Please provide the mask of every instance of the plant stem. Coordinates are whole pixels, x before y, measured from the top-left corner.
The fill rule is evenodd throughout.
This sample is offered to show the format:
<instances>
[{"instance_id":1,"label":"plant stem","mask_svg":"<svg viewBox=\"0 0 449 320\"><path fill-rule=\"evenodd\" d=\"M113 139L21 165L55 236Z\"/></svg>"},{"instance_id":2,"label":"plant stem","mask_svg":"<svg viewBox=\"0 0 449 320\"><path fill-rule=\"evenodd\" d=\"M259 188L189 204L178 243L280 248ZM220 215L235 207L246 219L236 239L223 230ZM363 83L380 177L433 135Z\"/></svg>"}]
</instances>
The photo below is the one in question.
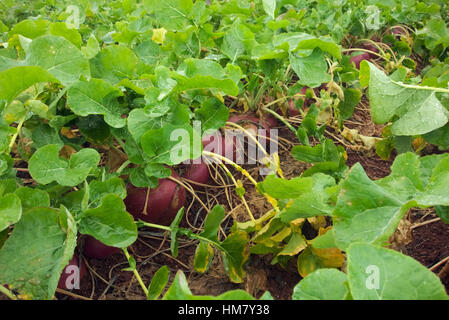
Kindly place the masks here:
<instances>
[{"instance_id":1,"label":"plant stem","mask_svg":"<svg viewBox=\"0 0 449 320\"><path fill-rule=\"evenodd\" d=\"M136 278L143 290L145 294L145 296L148 296L148 290L142 280L139 273L138 272L136 268L133 268L133 272ZM126 248L124 248L122 249L129 263L130 257L130 256Z\"/></svg>"},{"instance_id":2,"label":"plant stem","mask_svg":"<svg viewBox=\"0 0 449 320\"><path fill-rule=\"evenodd\" d=\"M132 162L130 160L126 160L117 170L116 173L119 174Z\"/></svg>"},{"instance_id":3,"label":"plant stem","mask_svg":"<svg viewBox=\"0 0 449 320\"><path fill-rule=\"evenodd\" d=\"M0 285L0 292L4 294L9 298L12 300L17 300L17 297L8 289L2 285Z\"/></svg>"},{"instance_id":4,"label":"plant stem","mask_svg":"<svg viewBox=\"0 0 449 320\"><path fill-rule=\"evenodd\" d=\"M56 105L59 101L64 95L67 91L69 89L65 88L58 94L58 95L54 101L52 101L52 102L49 106L49 111L53 111L53 110L56 106Z\"/></svg>"},{"instance_id":5,"label":"plant stem","mask_svg":"<svg viewBox=\"0 0 449 320\"><path fill-rule=\"evenodd\" d=\"M449 95L449 89L433 87L424 86L414 85L405 84L401 82L397 82L393 80L390 79L394 84L407 88L419 90L425 90L443 93L448 93Z\"/></svg>"},{"instance_id":6,"label":"plant stem","mask_svg":"<svg viewBox=\"0 0 449 320\"><path fill-rule=\"evenodd\" d=\"M274 111L270 109L265 106L264 105L263 110L271 114L286 125L289 129L295 133L295 135L297 134L297 130L283 117Z\"/></svg>"},{"instance_id":7,"label":"plant stem","mask_svg":"<svg viewBox=\"0 0 449 320\"><path fill-rule=\"evenodd\" d=\"M16 132L13 136L10 142L8 150L10 153L18 136L24 123L26 116L26 114L20 121L17 127L17 131Z\"/></svg>"}]
</instances>

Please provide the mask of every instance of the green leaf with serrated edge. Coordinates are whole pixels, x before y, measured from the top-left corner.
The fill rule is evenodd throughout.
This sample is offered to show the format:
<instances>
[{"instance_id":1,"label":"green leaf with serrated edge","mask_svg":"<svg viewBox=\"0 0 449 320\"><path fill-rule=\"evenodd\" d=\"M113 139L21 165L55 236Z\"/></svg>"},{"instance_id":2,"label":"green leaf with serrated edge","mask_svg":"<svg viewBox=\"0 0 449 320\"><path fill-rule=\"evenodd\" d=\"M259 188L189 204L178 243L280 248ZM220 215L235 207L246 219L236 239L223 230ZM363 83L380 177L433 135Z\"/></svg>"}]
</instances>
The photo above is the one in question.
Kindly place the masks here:
<instances>
[{"instance_id":1,"label":"green leaf with serrated edge","mask_svg":"<svg viewBox=\"0 0 449 320\"><path fill-rule=\"evenodd\" d=\"M22 215L22 207L20 199L17 195L13 194L8 194L0 198L0 232L19 221Z\"/></svg>"},{"instance_id":2,"label":"green leaf with serrated edge","mask_svg":"<svg viewBox=\"0 0 449 320\"><path fill-rule=\"evenodd\" d=\"M122 109L117 100L117 97L122 96L122 92L103 79L92 79L89 81L77 81L70 87L67 93L67 103L70 109L79 116L85 117L92 114L96 114L103 115L106 123L115 128L120 128L126 126L126 119L122 119Z\"/></svg>"},{"instance_id":3,"label":"green leaf with serrated edge","mask_svg":"<svg viewBox=\"0 0 449 320\"><path fill-rule=\"evenodd\" d=\"M236 231L228 236L221 244L221 247L226 251L222 253L225 268L229 276L231 281L237 283L241 283L247 274L243 268L248 259L250 254L248 245L249 237L247 233L240 231Z\"/></svg>"},{"instance_id":4,"label":"green leaf with serrated edge","mask_svg":"<svg viewBox=\"0 0 449 320\"><path fill-rule=\"evenodd\" d=\"M334 219L334 227L332 231L335 235L336 242L339 248L344 250L353 242L382 243L387 240L396 228L399 222L410 206L405 204L396 197L386 190L382 189L369 179L360 164L356 164L349 172L348 177L342 182L339 196L336 207L333 213Z\"/></svg>"},{"instance_id":5,"label":"green leaf with serrated edge","mask_svg":"<svg viewBox=\"0 0 449 320\"><path fill-rule=\"evenodd\" d=\"M127 194L126 192L126 188L125 184L123 180L119 178L114 177L104 181L93 180L89 185L89 201L91 204L91 206L96 206L101 200L105 196L109 194L113 194L118 195L121 199L125 198Z\"/></svg>"},{"instance_id":6,"label":"green leaf with serrated edge","mask_svg":"<svg viewBox=\"0 0 449 320\"><path fill-rule=\"evenodd\" d=\"M44 185L55 181L64 186L76 186L86 179L92 169L97 167L100 160L100 156L96 150L88 148L83 149L72 155L69 161L60 158L59 155L60 146L52 144L54 145L48 145L37 150L29 160L29 171L34 180Z\"/></svg>"},{"instance_id":7,"label":"green leaf with serrated edge","mask_svg":"<svg viewBox=\"0 0 449 320\"><path fill-rule=\"evenodd\" d=\"M22 211L24 212L35 207L50 207L50 198L47 192L43 190L30 188L31 187L21 187L14 192L16 196L20 197L22 207Z\"/></svg>"},{"instance_id":8,"label":"green leaf with serrated edge","mask_svg":"<svg viewBox=\"0 0 449 320\"><path fill-rule=\"evenodd\" d=\"M178 253L178 239L179 225L184 215L184 207L182 207L178 212L175 218L170 225L171 234L171 238L170 249L173 257L177 259Z\"/></svg>"},{"instance_id":9,"label":"green leaf with serrated edge","mask_svg":"<svg viewBox=\"0 0 449 320\"><path fill-rule=\"evenodd\" d=\"M308 86L312 88L320 86L322 83L326 83L331 80L331 76L327 72L327 64L323 52L319 49L315 49L310 55L306 57L302 57L294 53L290 53L290 63L293 69L298 76L301 84Z\"/></svg>"},{"instance_id":10,"label":"green leaf with serrated edge","mask_svg":"<svg viewBox=\"0 0 449 320\"><path fill-rule=\"evenodd\" d=\"M209 130L217 130L222 127L224 127L229 117L229 109L219 100L215 98L210 98L205 101L199 109L195 110L195 119L201 121L201 128L202 132Z\"/></svg>"},{"instance_id":11,"label":"green leaf with serrated edge","mask_svg":"<svg viewBox=\"0 0 449 320\"><path fill-rule=\"evenodd\" d=\"M108 81L112 84L116 84L125 78L133 79L137 69L138 59L132 50L122 45L115 46L108 46L101 50L94 58L90 60L90 64L92 75L95 78L103 79Z\"/></svg>"},{"instance_id":12,"label":"green leaf with serrated edge","mask_svg":"<svg viewBox=\"0 0 449 320\"><path fill-rule=\"evenodd\" d=\"M46 70L62 83L63 85L68 86L72 84L82 76L87 78L90 77L90 73L88 61L77 47L63 37L48 35L44 35L33 40L26 50L27 57L25 63L29 65L35 65L41 67Z\"/></svg>"},{"instance_id":13,"label":"green leaf with serrated edge","mask_svg":"<svg viewBox=\"0 0 449 320\"><path fill-rule=\"evenodd\" d=\"M383 124L390 121L395 117L399 118L393 122L391 129L392 134L400 136L408 136L424 134L442 127L449 121L449 112L441 103L436 96L434 91L430 89L426 90L422 89L408 88L401 83L393 81L380 70L370 63L365 61L361 64L368 64L370 72L369 81L369 96L372 115L374 123Z\"/></svg>"},{"instance_id":14,"label":"green leaf with serrated edge","mask_svg":"<svg viewBox=\"0 0 449 320\"><path fill-rule=\"evenodd\" d=\"M252 296L246 292L242 290L232 290L218 296L211 296L201 295L197 296L192 294L191 290L189 289L187 280L183 272L179 270L176 275L174 280L172 284L164 296L162 300L255 300Z\"/></svg>"},{"instance_id":15,"label":"green leaf with serrated edge","mask_svg":"<svg viewBox=\"0 0 449 320\"><path fill-rule=\"evenodd\" d=\"M47 208L34 208L24 213L20 221L15 226L13 232L0 251L0 282L8 284L20 293L26 299L52 299L62 271L73 255L76 244L76 225L69 213L65 212L68 228L67 232L61 229L59 218L59 210Z\"/></svg>"},{"instance_id":16,"label":"green leaf with serrated edge","mask_svg":"<svg viewBox=\"0 0 449 320\"><path fill-rule=\"evenodd\" d=\"M80 234L88 234L107 245L122 248L127 247L133 243L134 243L137 238L137 227L132 216L127 211L122 199L118 195L112 194L108 194L102 198L100 206L96 208L88 210L82 213L79 225Z\"/></svg>"},{"instance_id":17,"label":"green leaf with serrated edge","mask_svg":"<svg viewBox=\"0 0 449 320\"><path fill-rule=\"evenodd\" d=\"M449 300L449 298L439 278L433 273L417 261L396 251L367 244L353 243L348 249L348 272L349 284L352 296L358 300Z\"/></svg>"},{"instance_id":18,"label":"green leaf with serrated edge","mask_svg":"<svg viewBox=\"0 0 449 320\"><path fill-rule=\"evenodd\" d=\"M264 10L272 19L275 19L276 1L277 0L264 0L262 1Z\"/></svg>"},{"instance_id":19,"label":"green leaf with serrated edge","mask_svg":"<svg viewBox=\"0 0 449 320\"><path fill-rule=\"evenodd\" d=\"M148 288L147 300L156 300L161 294L167 283L169 279L170 271L168 267L166 266L162 266L162 267L158 269L154 275Z\"/></svg>"},{"instance_id":20,"label":"green leaf with serrated edge","mask_svg":"<svg viewBox=\"0 0 449 320\"><path fill-rule=\"evenodd\" d=\"M19 66L0 72L0 100L4 99L8 102L10 102L19 94L33 85L37 83L46 82L53 82L58 83L59 81L51 74L46 70L40 67L36 66Z\"/></svg>"},{"instance_id":21,"label":"green leaf with serrated edge","mask_svg":"<svg viewBox=\"0 0 449 320\"><path fill-rule=\"evenodd\" d=\"M161 163L171 165L175 165L189 159L195 159L201 156L202 150L201 138L200 133L196 132L189 124L175 126L167 123L163 128L159 129L149 130L142 136L141 143L143 151L149 156L151 163Z\"/></svg>"},{"instance_id":22,"label":"green leaf with serrated edge","mask_svg":"<svg viewBox=\"0 0 449 320\"><path fill-rule=\"evenodd\" d=\"M349 292L348 288L346 285L348 278L346 274L336 269L320 269L307 276L294 287L292 296L292 300L345 300Z\"/></svg>"},{"instance_id":23,"label":"green leaf with serrated edge","mask_svg":"<svg viewBox=\"0 0 449 320\"><path fill-rule=\"evenodd\" d=\"M206 273L212 261L214 255L214 251L212 246L208 243L204 242L200 242L197 247L195 252L194 261L194 270L200 273Z\"/></svg>"}]
</instances>

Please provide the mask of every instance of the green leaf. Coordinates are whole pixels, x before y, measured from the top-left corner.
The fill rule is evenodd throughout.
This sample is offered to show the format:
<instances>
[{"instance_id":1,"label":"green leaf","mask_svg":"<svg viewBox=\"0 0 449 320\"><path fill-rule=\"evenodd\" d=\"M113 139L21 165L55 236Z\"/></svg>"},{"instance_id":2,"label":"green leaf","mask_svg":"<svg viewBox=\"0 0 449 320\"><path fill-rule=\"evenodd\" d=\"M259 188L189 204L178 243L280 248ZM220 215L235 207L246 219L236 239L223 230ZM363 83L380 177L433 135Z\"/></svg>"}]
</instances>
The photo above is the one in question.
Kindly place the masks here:
<instances>
[{"instance_id":1,"label":"green leaf","mask_svg":"<svg viewBox=\"0 0 449 320\"><path fill-rule=\"evenodd\" d=\"M333 213L334 219L334 226L333 230L338 247L344 250L353 242L382 243L387 240L396 228L399 222L408 209L402 201L370 180L360 164L356 164L349 172L348 177L342 182L339 196L336 207Z\"/></svg>"},{"instance_id":2,"label":"green leaf","mask_svg":"<svg viewBox=\"0 0 449 320\"><path fill-rule=\"evenodd\" d=\"M91 59L97 55L100 51L100 48L99 43L95 36L92 34L89 38L87 42L86 46L81 48L81 51L87 59Z\"/></svg>"},{"instance_id":3,"label":"green leaf","mask_svg":"<svg viewBox=\"0 0 449 320\"><path fill-rule=\"evenodd\" d=\"M50 198L48 193L44 191L39 189L35 189L28 187L21 187L14 192L16 196L20 197L22 207L22 211L25 212L33 208L38 207L50 207Z\"/></svg>"},{"instance_id":4,"label":"green leaf","mask_svg":"<svg viewBox=\"0 0 449 320\"><path fill-rule=\"evenodd\" d=\"M230 95L238 95L239 89L235 81L229 78L222 67L215 61L203 59L193 59L191 58L184 61L184 64L177 71L172 73L171 76L175 79L177 83L174 89L177 92L196 89L216 89Z\"/></svg>"},{"instance_id":5,"label":"green leaf","mask_svg":"<svg viewBox=\"0 0 449 320\"><path fill-rule=\"evenodd\" d=\"M292 300L344 300L349 292L348 288L346 285L348 279L345 273L335 269L320 269L307 276L296 285L293 290Z\"/></svg>"},{"instance_id":6,"label":"green leaf","mask_svg":"<svg viewBox=\"0 0 449 320\"><path fill-rule=\"evenodd\" d=\"M26 50L27 57L25 63L29 65L33 65L41 67L46 70L62 83L63 85L68 86L72 84L82 76L87 78L90 77L90 73L88 61L77 47L63 37L48 35L44 35L33 40Z\"/></svg>"},{"instance_id":7,"label":"green leaf","mask_svg":"<svg viewBox=\"0 0 449 320\"><path fill-rule=\"evenodd\" d=\"M46 70L40 67L36 66L17 66L4 71L0 72L0 100L3 99L10 102L19 94L33 85L42 82L60 82L53 75Z\"/></svg>"},{"instance_id":8,"label":"green leaf","mask_svg":"<svg viewBox=\"0 0 449 320\"><path fill-rule=\"evenodd\" d=\"M360 101L362 96L362 92L360 90L351 88L347 88L343 90L344 94L344 100L340 102L339 106L338 107L340 111L340 115L341 119L346 120L352 117L353 114L356 106L357 106Z\"/></svg>"},{"instance_id":9,"label":"green leaf","mask_svg":"<svg viewBox=\"0 0 449 320\"><path fill-rule=\"evenodd\" d=\"M224 127L229 117L229 109L219 100L215 98L210 98L205 101L199 109L195 110L195 119L201 121L201 126L202 132L206 132L208 130L217 130L222 127Z\"/></svg>"},{"instance_id":10,"label":"green leaf","mask_svg":"<svg viewBox=\"0 0 449 320\"><path fill-rule=\"evenodd\" d=\"M161 51L159 45L154 42L150 40L148 40L139 44L134 50L138 57L145 63L149 65L152 65L157 64L159 58L160 52Z\"/></svg>"},{"instance_id":11,"label":"green leaf","mask_svg":"<svg viewBox=\"0 0 449 320\"><path fill-rule=\"evenodd\" d=\"M179 225L183 217L184 213L184 207L182 207L178 212L175 218L170 225L171 234L171 238L170 249L172 254L174 258L177 258L178 254L178 239Z\"/></svg>"},{"instance_id":12,"label":"green leaf","mask_svg":"<svg viewBox=\"0 0 449 320\"><path fill-rule=\"evenodd\" d=\"M77 121L77 126L81 134L92 141L98 143L102 143L110 137L111 133L108 124L104 121L102 116L92 114L86 117L79 117Z\"/></svg>"},{"instance_id":13,"label":"green leaf","mask_svg":"<svg viewBox=\"0 0 449 320\"><path fill-rule=\"evenodd\" d=\"M161 116L154 116L149 112L144 109L138 108L131 111L128 118L128 129L131 134L137 143L140 143L141 138L149 129L159 129L167 124L180 125L190 123L190 118L188 108L184 105L173 103L171 99L168 98L161 101L161 104L167 104L168 108L167 113Z\"/></svg>"},{"instance_id":14,"label":"green leaf","mask_svg":"<svg viewBox=\"0 0 449 320\"><path fill-rule=\"evenodd\" d=\"M71 110L77 115L85 117L92 114L96 114L103 115L106 123L115 128L120 128L126 126L126 119L122 119L122 109L117 100L117 97L124 95L117 89L108 82L101 79L92 79L89 81L78 81L73 84L67 92L67 103Z\"/></svg>"},{"instance_id":15,"label":"green leaf","mask_svg":"<svg viewBox=\"0 0 449 320\"><path fill-rule=\"evenodd\" d=\"M335 58L341 60L341 50L340 46L336 44L332 38L328 37L317 37L309 34L298 32L291 32L289 33L282 33L274 38L274 46L278 48L282 48L287 51L292 52L298 52L302 53L309 52L309 53L318 48L323 52L326 52L330 54Z\"/></svg>"},{"instance_id":16,"label":"green leaf","mask_svg":"<svg viewBox=\"0 0 449 320\"><path fill-rule=\"evenodd\" d=\"M105 196L109 194L113 194L117 195L122 199L126 198L127 193L125 184L123 180L119 178L114 177L104 181L93 180L89 185L89 200L92 206L96 206L101 200Z\"/></svg>"},{"instance_id":17,"label":"green leaf","mask_svg":"<svg viewBox=\"0 0 449 320\"><path fill-rule=\"evenodd\" d=\"M106 80L113 84L117 84L121 80L125 78L133 79L137 69L138 59L132 50L124 46L119 45L115 46L108 46L101 50L90 62L92 77Z\"/></svg>"},{"instance_id":18,"label":"green leaf","mask_svg":"<svg viewBox=\"0 0 449 320\"><path fill-rule=\"evenodd\" d=\"M64 186L76 186L86 179L92 169L97 167L100 160L100 156L96 150L88 148L83 149L72 155L69 161L60 158L59 155L60 146L53 144L38 149L29 160L29 171L31 176L38 182L45 185L55 181Z\"/></svg>"},{"instance_id":19,"label":"green leaf","mask_svg":"<svg viewBox=\"0 0 449 320\"><path fill-rule=\"evenodd\" d=\"M172 173L171 169L161 164L149 164L144 168L145 174L149 177L154 177L159 179L163 179L169 177Z\"/></svg>"},{"instance_id":20,"label":"green leaf","mask_svg":"<svg viewBox=\"0 0 449 320\"><path fill-rule=\"evenodd\" d=\"M118 195L112 194L108 194L102 198L100 206L96 208L85 211L81 216L81 220L79 224L80 233L84 234L88 234L107 245L122 248L127 247L136 241L137 237L137 227L132 216L128 213L122 199Z\"/></svg>"},{"instance_id":21,"label":"green leaf","mask_svg":"<svg viewBox=\"0 0 449 320\"><path fill-rule=\"evenodd\" d=\"M436 213L441 220L447 224L449 224L449 206L436 206L435 209L436 209Z\"/></svg>"},{"instance_id":22,"label":"green leaf","mask_svg":"<svg viewBox=\"0 0 449 320\"><path fill-rule=\"evenodd\" d=\"M303 57L295 53L290 53L290 63L292 68L298 76L301 84L308 86L312 88L320 86L323 83L329 82L332 78L327 72L327 64L323 52L319 49L315 49L309 56Z\"/></svg>"},{"instance_id":23,"label":"green leaf","mask_svg":"<svg viewBox=\"0 0 449 320\"><path fill-rule=\"evenodd\" d=\"M262 0L264 11L273 19L275 19L276 1L277 0Z\"/></svg>"},{"instance_id":24,"label":"green leaf","mask_svg":"<svg viewBox=\"0 0 449 320\"><path fill-rule=\"evenodd\" d=\"M182 30L186 25L190 24L189 16L193 6L193 0L175 0L159 1L145 0L145 6L149 11L154 13L157 22L163 27L168 30L175 30L173 31Z\"/></svg>"},{"instance_id":25,"label":"green leaf","mask_svg":"<svg viewBox=\"0 0 449 320\"><path fill-rule=\"evenodd\" d=\"M248 234L242 231L237 231L232 233L221 243L221 247L226 251L222 252L223 260L225 268L229 276L231 281L237 283L241 283L245 277L246 273L243 267L249 258L250 253L248 245L249 241L249 237Z\"/></svg>"},{"instance_id":26,"label":"green leaf","mask_svg":"<svg viewBox=\"0 0 449 320\"><path fill-rule=\"evenodd\" d=\"M194 270L200 273L206 273L212 261L214 255L214 251L212 246L209 243L205 242L200 242L197 247L195 252L194 261Z\"/></svg>"},{"instance_id":27,"label":"green leaf","mask_svg":"<svg viewBox=\"0 0 449 320\"><path fill-rule=\"evenodd\" d=\"M21 202L19 197L14 194L8 194L0 198L0 232L19 221L22 215L22 207Z\"/></svg>"},{"instance_id":28,"label":"green leaf","mask_svg":"<svg viewBox=\"0 0 449 320\"><path fill-rule=\"evenodd\" d=\"M148 130L142 137L141 141L142 149L149 157L151 163L159 163L171 165L175 165L189 159L195 159L201 156L202 149L200 133L196 132L189 124L183 125L176 125L167 124L163 128L159 129Z\"/></svg>"},{"instance_id":29,"label":"green leaf","mask_svg":"<svg viewBox=\"0 0 449 320\"><path fill-rule=\"evenodd\" d=\"M242 290L232 290L225 293L216 297L212 296L199 296L193 295L190 289L189 289L187 280L184 273L180 269L176 275L174 280L172 284L164 296L162 300L254 300L254 298L246 292Z\"/></svg>"},{"instance_id":30,"label":"green leaf","mask_svg":"<svg viewBox=\"0 0 449 320\"><path fill-rule=\"evenodd\" d=\"M373 120L376 124L383 124L393 120L396 116L399 119L393 122L391 129L392 134L400 136L410 136L428 133L444 126L449 120L449 113L437 98L434 90L409 88L399 82L395 82L388 77L380 70L373 65L367 62L362 63L368 64L370 72L369 81L369 97Z\"/></svg>"},{"instance_id":31,"label":"green leaf","mask_svg":"<svg viewBox=\"0 0 449 320\"><path fill-rule=\"evenodd\" d=\"M213 207L213 208L208 214L205 221L204 225L203 230L200 234L201 237L208 239L214 242L218 242L218 233L221 223L225 216L225 212L224 208L220 205L217 205Z\"/></svg>"},{"instance_id":32,"label":"green leaf","mask_svg":"<svg viewBox=\"0 0 449 320\"><path fill-rule=\"evenodd\" d=\"M257 44L254 33L247 27L240 23L236 23L228 30L223 38L223 42L221 48L223 54L227 56L231 61L233 63L247 52L251 52L252 50Z\"/></svg>"},{"instance_id":33,"label":"green leaf","mask_svg":"<svg viewBox=\"0 0 449 320\"><path fill-rule=\"evenodd\" d=\"M156 273L154 275L148 288L148 291L147 300L156 300L161 294L167 283L169 279L170 269L166 266L162 266L162 267L158 269Z\"/></svg>"},{"instance_id":34,"label":"green leaf","mask_svg":"<svg viewBox=\"0 0 449 320\"><path fill-rule=\"evenodd\" d=\"M12 234L0 251L0 282L9 284L25 298L32 299L52 299L62 271L72 257L76 244L76 225L70 215L66 212L68 230L66 233L59 224L60 214L58 210L46 208L34 208L24 213L20 221L16 224Z\"/></svg>"},{"instance_id":35,"label":"green leaf","mask_svg":"<svg viewBox=\"0 0 449 320\"><path fill-rule=\"evenodd\" d=\"M348 271L349 283L352 295L354 299L363 300L449 300L449 298L439 278L433 273L414 259L396 251L367 244L353 243L348 250Z\"/></svg>"}]
</instances>

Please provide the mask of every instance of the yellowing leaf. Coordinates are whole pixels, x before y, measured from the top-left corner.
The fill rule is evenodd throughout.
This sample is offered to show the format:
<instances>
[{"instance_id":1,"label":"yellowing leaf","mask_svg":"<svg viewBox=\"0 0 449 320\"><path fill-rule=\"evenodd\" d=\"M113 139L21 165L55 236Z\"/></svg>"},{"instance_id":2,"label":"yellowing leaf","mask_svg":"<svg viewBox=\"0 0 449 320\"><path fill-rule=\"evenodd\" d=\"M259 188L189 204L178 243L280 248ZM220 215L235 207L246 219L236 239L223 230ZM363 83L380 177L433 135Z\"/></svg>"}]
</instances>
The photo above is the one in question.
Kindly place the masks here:
<instances>
[{"instance_id":1,"label":"yellowing leaf","mask_svg":"<svg viewBox=\"0 0 449 320\"><path fill-rule=\"evenodd\" d=\"M153 33L152 40L153 41L159 44L163 44L164 40L165 40L165 36L167 32L167 30L163 28L158 28L160 29L153 29Z\"/></svg>"}]
</instances>

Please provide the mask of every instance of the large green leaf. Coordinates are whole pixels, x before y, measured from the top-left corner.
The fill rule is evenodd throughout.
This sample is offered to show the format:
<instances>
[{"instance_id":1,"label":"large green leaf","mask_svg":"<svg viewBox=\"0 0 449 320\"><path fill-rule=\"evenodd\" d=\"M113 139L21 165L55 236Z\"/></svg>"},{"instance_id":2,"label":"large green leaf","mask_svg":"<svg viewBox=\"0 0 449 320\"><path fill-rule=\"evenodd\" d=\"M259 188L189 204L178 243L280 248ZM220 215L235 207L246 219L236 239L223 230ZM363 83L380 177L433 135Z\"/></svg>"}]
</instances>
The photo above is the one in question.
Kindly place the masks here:
<instances>
[{"instance_id":1,"label":"large green leaf","mask_svg":"<svg viewBox=\"0 0 449 320\"><path fill-rule=\"evenodd\" d=\"M90 66L92 71L92 75L94 78L98 78L106 80L113 84L117 84L121 80L125 78L132 79L137 71L138 59L132 50L124 46L119 45L117 46L110 46L106 47L90 61Z\"/></svg>"},{"instance_id":2,"label":"large green leaf","mask_svg":"<svg viewBox=\"0 0 449 320\"><path fill-rule=\"evenodd\" d=\"M449 300L449 298L439 278L433 273L414 259L396 251L367 244L353 243L348 250L348 271L349 283L353 299L365 300Z\"/></svg>"},{"instance_id":3,"label":"large green leaf","mask_svg":"<svg viewBox=\"0 0 449 320\"><path fill-rule=\"evenodd\" d=\"M8 102L10 102L19 94L33 85L37 83L44 82L60 82L53 75L46 70L40 67L36 66L17 66L4 71L0 72L0 100L4 99Z\"/></svg>"},{"instance_id":4,"label":"large green leaf","mask_svg":"<svg viewBox=\"0 0 449 320\"><path fill-rule=\"evenodd\" d=\"M210 98L205 101L199 109L195 110L195 119L201 121L201 126L202 132L209 130L217 130L225 125L229 117L229 109L219 100L215 98Z\"/></svg>"},{"instance_id":5,"label":"large green leaf","mask_svg":"<svg viewBox=\"0 0 449 320\"><path fill-rule=\"evenodd\" d=\"M168 124L162 128L149 130L142 136L141 141L142 147L144 151L150 158L150 162L155 163L160 163L172 165L175 165L189 159L195 159L201 156L202 150L200 133L193 129L189 124L176 126Z\"/></svg>"},{"instance_id":6,"label":"large green leaf","mask_svg":"<svg viewBox=\"0 0 449 320\"><path fill-rule=\"evenodd\" d=\"M336 269L328 269L320 269L308 275L295 286L293 290L292 300L344 300L347 296L349 292L348 288L346 284L348 280L346 274Z\"/></svg>"},{"instance_id":7,"label":"large green leaf","mask_svg":"<svg viewBox=\"0 0 449 320\"><path fill-rule=\"evenodd\" d=\"M14 194L8 194L0 198L0 231L2 231L20 220L22 213L22 207L21 202L19 197Z\"/></svg>"},{"instance_id":8,"label":"large green leaf","mask_svg":"<svg viewBox=\"0 0 449 320\"><path fill-rule=\"evenodd\" d=\"M30 299L52 299L61 273L73 255L76 244L76 224L68 212L61 214L58 210L46 208L34 208L24 213L22 219L16 224L12 234L0 251L0 282L8 284L20 293L23 298ZM65 217L67 221L62 221L65 227L65 231L60 224L60 217Z\"/></svg>"},{"instance_id":9,"label":"large green leaf","mask_svg":"<svg viewBox=\"0 0 449 320\"><path fill-rule=\"evenodd\" d=\"M400 136L404 135L407 136L425 134L442 127L449 121L449 113L436 96L434 90L421 88L422 89L411 88L399 82L394 81L369 62L363 61L361 68L361 76L369 79L369 97L373 120L376 123L383 124L394 120L391 130L392 134Z\"/></svg>"},{"instance_id":10,"label":"large green leaf","mask_svg":"<svg viewBox=\"0 0 449 320\"><path fill-rule=\"evenodd\" d=\"M77 115L85 117L92 114L96 114L103 115L106 123L113 127L118 128L124 127L126 124L126 119L122 118L123 111L116 98L123 95L119 90L106 81L101 79L92 79L89 81L77 81L71 86L67 93L67 103L71 110Z\"/></svg>"},{"instance_id":11,"label":"large green leaf","mask_svg":"<svg viewBox=\"0 0 449 320\"><path fill-rule=\"evenodd\" d=\"M77 47L67 40L65 38L51 35L44 35L33 40L30 44L26 51L27 56L26 60L26 64L39 66L46 70L66 86L70 86L72 84L82 76L88 78L90 75L90 71L88 61Z\"/></svg>"},{"instance_id":12,"label":"large green leaf","mask_svg":"<svg viewBox=\"0 0 449 320\"><path fill-rule=\"evenodd\" d=\"M334 218L334 227L332 230L335 234L336 242L339 248L346 249L349 244L355 241L373 243L381 243L387 240L396 228L400 220L408 208L402 206L404 203L387 191L378 186L372 181L368 177L360 164L356 164L350 171L347 178L342 182L340 194L333 214Z\"/></svg>"},{"instance_id":13,"label":"large green leaf","mask_svg":"<svg viewBox=\"0 0 449 320\"><path fill-rule=\"evenodd\" d=\"M192 9L193 5L193 0L175 0L159 1L145 0L145 6L149 11L154 13L157 22L163 27L169 30L175 30L173 31L181 30L190 23L190 13Z\"/></svg>"},{"instance_id":14,"label":"large green leaf","mask_svg":"<svg viewBox=\"0 0 449 320\"><path fill-rule=\"evenodd\" d=\"M69 161L60 158L59 155L60 146L53 144L42 147L37 150L29 160L29 171L34 180L35 180L41 184L48 184L55 181L64 186L76 186L86 179L90 171L94 168L96 168L100 160L100 156L95 149L87 148L81 150L71 156Z\"/></svg>"},{"instance_id":15,"label":"large green leaf","mask_svg":"<svg viewBox=\"0 0 449 320\"><path fill-rule=\"evenodd\" d=\"M118 195L112 194L108 194L102 198L100 206L96 208L87 210L82 213L79 225L80 233L85 234L89 234L108 246L121 247L127 247L133 243L134 243L137 238L137 227L132 216L127 211L122 199Z\"/></svg>"},{"instance_id":16,"label":"large green leaf","mask_svg":"<svg viewBox=\"0 0 449 320\"><path fill-rule=\"evenodd\" d=\"M23 212L25 212L30 209L37 207L50 207L50 198L48 193L43 190L30 188L31 187L21 187L15 191L15 195L20 198Z\"/></svg>"},{"instance_id":17,"label":"large green leaf","mask_svg":"<svg viewBox=\"0 0 449 320\"><path fill-rule=\"evenodd\" d=\"M293 70L295 71L299 78L300 83L304 85L312 88L320 86L323 83L327 83L332 79L330 74L327 73L327 63L324 56L323 52L317 48L309 55L305 57L300 56L296 53L290 53L290 63Z\"/></svg>"}]
</instances>

